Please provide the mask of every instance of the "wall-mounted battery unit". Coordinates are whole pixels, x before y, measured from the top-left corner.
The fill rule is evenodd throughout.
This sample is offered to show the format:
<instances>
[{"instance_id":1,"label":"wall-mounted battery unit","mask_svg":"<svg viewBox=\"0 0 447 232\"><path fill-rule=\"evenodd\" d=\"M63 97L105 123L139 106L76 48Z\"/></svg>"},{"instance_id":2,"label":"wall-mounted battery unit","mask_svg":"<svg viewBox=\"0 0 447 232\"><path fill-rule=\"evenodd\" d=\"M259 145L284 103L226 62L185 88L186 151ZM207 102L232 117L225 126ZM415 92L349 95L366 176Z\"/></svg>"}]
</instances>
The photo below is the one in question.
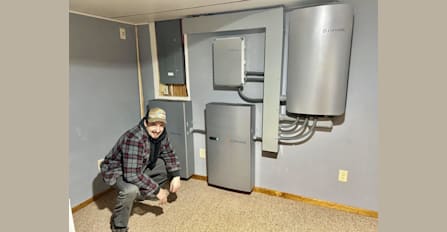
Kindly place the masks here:
<instances>
[{"instance_id":1,"label":"wall-mounted battery unit","mask_svg":"<svg viewBox=\"0 0 447 232\"><path fill-rule=\"evenodd\" d=\"M190 101L180 101L158 100L149 100L147 107L159 107L165 110L167 115L167 122L166 127L170 141L180 162L181 167L180 174L181 177L186 179L190 177L194 174L194 159L193 136L189 131L192 127L192 105Z\"/></svg>"},{"instance_id":2,"label":"wall-mounted battery unit","mask_svg":"<svg viewBox=\"0 0 447 232\"><path fill-rule=\"evenodd\" d=\"M253 140L254 130L254 121L255 109L253 105L241 104L213 103L208 103L205 110L206 136L206 149L207 179L209 184L230 189L247 192L251 192L254 185L254 144Z\"/></svg>"},{"instance_id":3,"label":"wall-mounted battery unit","mask_svg":"<svg viewBox=\"0 0 447 232\"><path fill-rule=\"evenodd\" d=\"M286 108L288 112L299 114L303 114L337 116L341 115L345 112L348 78L353 22L353 10L351 6L347 4L332 4L298 9L289 12L289 25L287 87L287 104Z\"/></svg>"},{"instance_id":4,"label":"wall-mounted battery unit","mask_svg":"<svg viewBox=\"0 0 447 232\"><path fill-rule=\"evenodd\" d=\"M244 83L245 69L245 52L244 37L224 37L222 38L217 38L213 41L212 45L213 63L213 83L215 89L236 89L240 87Z\"/></svg>"}]
</instances>

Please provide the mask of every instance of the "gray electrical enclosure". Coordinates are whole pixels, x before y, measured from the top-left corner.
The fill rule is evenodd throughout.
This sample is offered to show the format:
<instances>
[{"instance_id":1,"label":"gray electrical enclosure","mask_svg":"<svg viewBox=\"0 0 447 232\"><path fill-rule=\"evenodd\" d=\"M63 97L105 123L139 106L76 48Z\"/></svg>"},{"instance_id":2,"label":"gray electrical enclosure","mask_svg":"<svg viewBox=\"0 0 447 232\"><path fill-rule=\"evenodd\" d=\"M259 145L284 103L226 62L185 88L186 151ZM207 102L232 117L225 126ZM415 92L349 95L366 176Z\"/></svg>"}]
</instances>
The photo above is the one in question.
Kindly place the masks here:
<instances>
[{"instance_id":1,"label":"gray electrical enclosure","mask_svg":"<svg viewBox=\"0 0 447 232\"><path fill-rule=\"evenodd\" d=\"M254 121L255 109L253 105L241 104L213 103L208 103L205 110L206 122L206 150L207 178L209 184L235 190L247 192L251 192L254 186L254 144L253 140L254 130Z\"/></svg>"},{"instance_id":2,"label":"gray electrical enclosure","mask_svg":"<svg viewBox=\"0 0 447 232\"><path fill-rule=\"evenodd\" d=\"M176 154L179 158L181 167L180 176L186 179L190 177L194 174L194 159L193 136L190 132L192 125L192 105L190 101L179 101L157 100L150 100L148 103L147 108L151 107L159 107L165 110L167 115L167 122L166 127L170 141L172 144Z\"/></svg>"},{"instance_id":3,"label":"gray electrical enclosure","mask_svg":"<svg viewBox=\"0 0 447 232\"><path fill-rule=\"evenodd\" d=\"M185 84L185 69L183 45L182 38L181 27L181 23L180 19L174 19L176 20L171 20L155 22L156 35L157 51L158 60L159 66L159 70L160 82L164 84Z\"/></svg>"},{"instance_id":4,"label":"gray electrical enclosure","mask_svg":"<svg viewBox=\"0 0 447 232\"><path fill-rule=\"evenodd\" d=\"M236 89L242 86L244 80L245 70L245 64L244 41L243 37L226 37L222 38L217 38L214 40L212 45L213 49L213 83L215 89Z\"/></svg>"},{"instance_id":5,"label":"gray electrical enclosure","mask_svg":"<svg viewBox=\"0 0 447 232\"><path fill-rule=\"evenodd\" d=\"M333 4L297 9L290 12L289 29L288 56L287 89L287 111L292 113L303 114L336 116L341 115L345 112L348 78L353 22L353 10L351 6L347 4Z\"/></svg>"}]
</instances>

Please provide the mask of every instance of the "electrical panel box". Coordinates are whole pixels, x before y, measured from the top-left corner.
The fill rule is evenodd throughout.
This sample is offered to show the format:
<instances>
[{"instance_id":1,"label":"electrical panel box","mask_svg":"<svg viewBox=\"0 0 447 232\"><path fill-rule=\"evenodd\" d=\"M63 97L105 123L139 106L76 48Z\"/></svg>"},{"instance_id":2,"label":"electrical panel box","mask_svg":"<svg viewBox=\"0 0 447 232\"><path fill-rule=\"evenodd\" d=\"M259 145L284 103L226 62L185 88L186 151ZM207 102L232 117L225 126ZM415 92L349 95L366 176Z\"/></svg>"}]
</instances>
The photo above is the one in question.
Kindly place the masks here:
<instances>
[{"instance_id":1,"label":"electrical panel box","mask_svg":"<svg viewBox=\"0 0 447 232\"><path fill-rule=\"evenodd\" d=\"M289 12L289 31L288 54L287 89L287 111L292 113L301 114L336 116L342 115L345 111L349 69L353 22L353 8L348 4L332 4L326 5L296 9Z\"/></svg>"},{"instance_id":2,"label":"electrical panel box","mask_svg":"<svg viewBox=\"0 0 447 232\"><path fill-rule=\"evenodd\" d=\"M166 128L171 143L175 152L179 159L181 167L180 174L181 178L189 179L194 173L194 159L193 136L190 132L192 125L192 105L190 101L180 101L158 100L150 100L147 105L147 108L160 107L166 111L167 121Z\"/></svg>"},{"instance_id":3,"label":"electrical panel box","mask_svg":"<svg viewBox=\"0 0 447 232\"><path fill-rule=\"evenodd\" d=\"M205 110L206 136L206 153L207 179L209 184L235 190L247 192L251 192L254 186L254 143L253 139L254 131L254 121L255 109L253 105L243 104L213 103L208 103Z\"/></svg>"},{"instance_id":4,"label":"electrical panel box","mask_svg":"<svg viewBox=\"0 0 447 232\"><path fill-rule=\"evenodd\" d=\"M156 37L157 47L157 52L159 68L160 83L167 84L185 84L185 73L184 52L183 47L181 27L181 23L180 19L171 20L161 21L155 22Z\"/></svg>"},{"instance_id":5,"label":"electrical panel box","mask_svg":"<svg viewBox=\"0 0 447 232\"><path fill-rule=\"evenodd\" d=\"M213 83L215 89L236 89L243 85L244 81L245 73L245 52L244 37L225 37L223 38L217 38L213 41L212 45L213 59Z\"/></svg>"}]
</instances>

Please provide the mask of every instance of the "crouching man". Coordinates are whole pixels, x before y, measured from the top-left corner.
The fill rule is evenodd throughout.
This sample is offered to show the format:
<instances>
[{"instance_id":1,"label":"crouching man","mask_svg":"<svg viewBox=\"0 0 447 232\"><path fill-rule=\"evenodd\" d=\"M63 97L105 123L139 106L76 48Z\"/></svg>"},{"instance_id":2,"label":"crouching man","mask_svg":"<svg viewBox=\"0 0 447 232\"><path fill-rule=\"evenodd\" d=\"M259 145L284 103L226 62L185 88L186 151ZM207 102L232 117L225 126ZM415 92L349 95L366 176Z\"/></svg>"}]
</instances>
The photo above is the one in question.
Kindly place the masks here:
<instances>
[{"instance_id":1,"label":"crouching man","mask_svg":"<svg viewBox=\"0 0 447 232\"><path fill-rule=\"evenodd\" d=\"M166 112L162 109L157 107L149 110L144 118L134 127L124 133L118 140L101 164L101 172L104 182L115 188L118 192L116 202L111 219L111 230L117 232L124 232L128 231L128 223L134 200L143 200L149 197L157 197L161 205L166 203L169 192L176 193L180 187L180 168L179 161L168 139L167 133L165 129L166 121Z\"/></svg>"}]
</instances>

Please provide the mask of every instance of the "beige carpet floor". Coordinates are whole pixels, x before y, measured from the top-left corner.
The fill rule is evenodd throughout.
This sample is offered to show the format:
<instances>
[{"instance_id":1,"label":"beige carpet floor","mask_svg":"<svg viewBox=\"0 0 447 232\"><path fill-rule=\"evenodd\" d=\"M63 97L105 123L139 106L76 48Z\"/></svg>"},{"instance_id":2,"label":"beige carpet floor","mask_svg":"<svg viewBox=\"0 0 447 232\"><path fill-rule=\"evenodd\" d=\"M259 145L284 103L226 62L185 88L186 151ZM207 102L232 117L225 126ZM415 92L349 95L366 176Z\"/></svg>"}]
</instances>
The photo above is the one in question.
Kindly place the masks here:
<instances>
[{"instance_id":1,"label":"beige carpet floor","mask_svg":"<svg viewBox=\"0 0 447 232\"><path fill-rule=\"evenodd\" d=\"M171 196L170 203L159 207L158 201L147 200L135 203L129 223L130 232L149 232L153 231L162 232L251 232L262 232L266 231L283 232L377 232L378 219L373 218L286 199L255 192L250 194L240 193L209 186L206 181L191 179L181 182L182 186L176 196ZM101 232L110 231L109 222L116 195L115 189L73 214L76 232Z\"/></svg>"}]
</instances>

